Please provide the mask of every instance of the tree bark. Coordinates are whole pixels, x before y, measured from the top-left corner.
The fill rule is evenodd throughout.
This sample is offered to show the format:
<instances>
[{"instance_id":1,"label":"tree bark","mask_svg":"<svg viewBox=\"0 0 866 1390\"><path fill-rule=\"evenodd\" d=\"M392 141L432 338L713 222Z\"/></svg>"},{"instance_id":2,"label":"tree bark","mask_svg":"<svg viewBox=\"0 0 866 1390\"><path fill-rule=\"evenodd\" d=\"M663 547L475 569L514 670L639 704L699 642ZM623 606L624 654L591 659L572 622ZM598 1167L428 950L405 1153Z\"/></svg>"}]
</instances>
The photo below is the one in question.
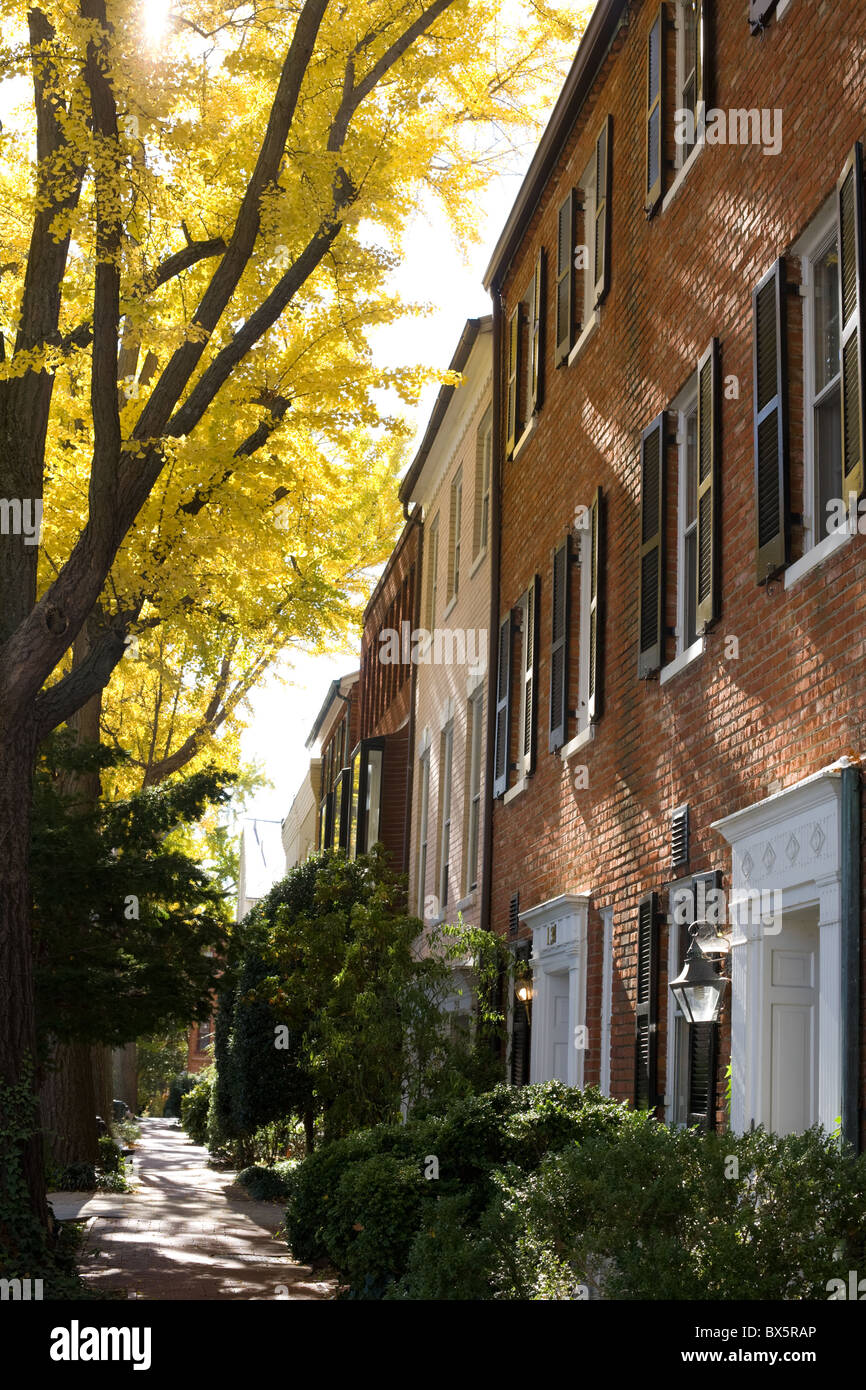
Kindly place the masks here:
<instances>
[{"instance_id":1,"label":"tree bark","mask_svg":"<svg viewBox=\"0 0 866 1390\"><path fill-rule=\"evenodd\" d=\"M56 1166L63 1168L74 1162L96 1163L99 1154L95 1122L96 1106L93 1079L92 1048L87 1042L60 1043L52 1049L52 1057L44 1075L40 1096L47 1151Z\"/></svg>"},{"instance_id":2,"label":"tree bark","mask_svg":"<svg viewBox=\"0 0 866 1390\"><path fill-rule=\"evenodd\" d=\"M112 1052L113 1083L113 1095L119 1099L124 1100L134 1114L138 1114L138 1077L137 1046L134 1041L116 1049Z\"/></svg>"},{"instance_id":3,"label":"tree bark","mask_svg":"<svg viewBox=\"0 0 866 1390\"><path fill-rule=\"evenodd\" d=\"M0 1079L9 1086L20 1086L28 1080L32 1089L37 1065L29 865L32 794L36 742L32 727L3 725L0 720L0 1000ZM38 1127L38 1113L34 1112L33 1132L22 1140L3 1135L5 1126L0 1122L0 1198L11 1173L21 1170L29 1192L31 1211L47 1234L49 1225L43 1166L42 1137ZM0 1248L15 1249L15 1233L0 1224Z\"/></svg>"}]
</instances>

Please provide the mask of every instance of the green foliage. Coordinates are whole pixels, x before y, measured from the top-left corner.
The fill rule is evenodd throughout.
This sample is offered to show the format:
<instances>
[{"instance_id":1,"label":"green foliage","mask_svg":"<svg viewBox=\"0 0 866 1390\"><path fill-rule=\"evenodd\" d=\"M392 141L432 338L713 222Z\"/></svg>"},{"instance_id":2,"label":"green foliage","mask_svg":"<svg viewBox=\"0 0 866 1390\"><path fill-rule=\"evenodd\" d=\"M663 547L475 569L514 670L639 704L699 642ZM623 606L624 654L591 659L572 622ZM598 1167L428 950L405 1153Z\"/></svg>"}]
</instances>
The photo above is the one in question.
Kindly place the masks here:
<instances>
[{"instance_id":1,"label":"green foliage","mask_svg":"<svg viewBox=\"0 0 866 1390\"><path fill-rule=\"evenodd\" d=\"M379 847L354 862L330 851L297 867L252 910L236 937L240 960L221 986L216 1032L217 1081L212 1108L214 1139L241 1141L263 1125L293 1115L310 1126L320 1117L326 1137L333 1140L363 1125L393 1123L404 1105L436 1110L499 1079L502 1070L490 1044L505 1020L494 1004L502 973L503 947L493 935L457 925L430 936L426 953L416 950L421 923L405 913L405 885L388 868ZM455 967L473 962L481 1024L474 1034L450 1036L441 1009L455 987Z\"/></svg>"},{"instance_id":2,"label":"green foliage","mask_svg":"<svg viewBox=\"0 0 866 1390\"><path fill-rule=\"evenodd\" d=\"M352 1164L343 1172L329 1206L324 1228L324 1241L329 1254L338 1268L346 1273L357 1298L381 1297L393 1277L394 1271L404 1266L417 1230L426 1194L423 1174L417 1163L388 1154L378 1154Z\"/></svg>"},{"instance_id":3,"label":"green foliage","mask_svg":"<svg viewBox=\"0 0 866 1390\"><path fill-rule=\"evenodd\" d=\"M161 1113L172 1077L184 1070L188 1053L187 1034L184 1030L138 1038L137 1044L138 1078L138 1098L140 1107L152 1114ZM159 1113L153 1106L160 1104Z\"/></svg>"},{"instance_id":4,"label":"green foliage","mask_svg":"<svg viewBox=\"0 0 866 1390\"><path fill-rule=\"evenodd\" d=\"M208 1119L213 1087L213 1068L206 1068L198 1073L193 1086L182 1095L180 1102L180 1117L182 1125L195 1144L206 1145L208 1133Z\"/></svg>"},{"instance_id":5,"label":"green foliage","mask_svg":"<svg viewBox=\"0 0 866 1390\"><path fill-rule=\"evenodd\" d=\"M119 1147L113 1138L109 1135L101 1135L98 1140L99 1155L98 1166L102 1173L107 1174L116 1173L125 1174L125 1164L123 1156Z\"/></svg>"},{"instance_id":6,"label":"green foliage","mask_svg":"<svg viewBox=\"0 0 866 1390\"><path fill-rule=\"evenodd\" d=\"M181 1105L183 1097L195 1088L198 1083L200 1074L183 1071L172 1078L169 1087L168 1097L164 1109L164 1116L171 1118L181 1119Z\"/></svg>"},{"instance_id":7,"label":"green foliage","mask_svg":"<svg viewBox=\"0 0 866 1390\"><path fill-rule=\"evenodd\" d=\"M290 1193L289 1176L295 1166L295 1162L283 1162L270 1166L253 1165L242 1170L238 1175L237 1181L245 1188L254 1199L264 1201L286 1200Z\"/></svg>"},{"instance_id":8,"label":"green foliage","mask_svg":"<svg viewBox=\"0 0 866 1390\"><path fill-rule=\"evenodd\" d=\"M35 781L31 860L33 873L35 968L38 1020L42 1035L120 1046L140 1036L208 1015L219 964L212 953L225 949L226 911L222 892L196 862L171 846L171 834L228 799L233 774L206 770L113 803L77 804L62 790L70 770L92 769L118 757L101 749L71 747L68 738L58 735L43 745Z\"/></svg>"},{"instance_id":9,"label":"green foliage","mask_svg":"<svg viewBox=\"0 0 866 1390\"><path fill-rule=\"evenodd\" d=\"M814 1129L803 1135L778 1137L759 1129L741 1136L667 1127L643 1111L606 1099L594 1088L581 1092L555 1082L516 1089L504 1086L461 1101L444 1115L359 1132L319 1150L291 1173L285 1236L297 1259L328 1256L350 1281L355 1298L571 1300L578 1284L605 1298L693 1300L826 1299L827 1280L866 1263L866 1159L841 1150L833 1137ZM429 1156L437 1158L439 1178L424 1179Z\"/></svg>"}]
</instances>

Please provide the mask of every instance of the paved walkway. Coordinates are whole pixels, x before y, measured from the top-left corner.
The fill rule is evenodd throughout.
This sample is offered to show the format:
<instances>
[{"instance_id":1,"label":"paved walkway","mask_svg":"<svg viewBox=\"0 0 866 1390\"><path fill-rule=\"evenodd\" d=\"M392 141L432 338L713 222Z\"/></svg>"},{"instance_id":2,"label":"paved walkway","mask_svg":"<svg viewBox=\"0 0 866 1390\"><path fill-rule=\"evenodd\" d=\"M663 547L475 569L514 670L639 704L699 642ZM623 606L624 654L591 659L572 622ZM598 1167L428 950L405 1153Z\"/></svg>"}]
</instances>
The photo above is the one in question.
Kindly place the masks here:
<instances>
[{"instance_id":1,"label":"paved walkway","mask_svg":"<svg viewBox=\"0 0 866 1390\"><path fill-rule=\"evenodd\" d=\"M88 1219L88 1232L80 1270L86 1282L103 1289L125 1289L129 1299L161 1300L240 1299L326 1299L334 1296L335 1283L292 1261L283 1238L274 1236L284 1214L283 1204L254 1201L233 1185L235 1174L207 1167L208 1151L192 1143L176 1121L153 1118L140 1121L142 1135L135 1152L132 1181L136 1190L128 1194L98 1193L54 1193L50 1198L57 1219Z\"/></svg>"}]
</instances>

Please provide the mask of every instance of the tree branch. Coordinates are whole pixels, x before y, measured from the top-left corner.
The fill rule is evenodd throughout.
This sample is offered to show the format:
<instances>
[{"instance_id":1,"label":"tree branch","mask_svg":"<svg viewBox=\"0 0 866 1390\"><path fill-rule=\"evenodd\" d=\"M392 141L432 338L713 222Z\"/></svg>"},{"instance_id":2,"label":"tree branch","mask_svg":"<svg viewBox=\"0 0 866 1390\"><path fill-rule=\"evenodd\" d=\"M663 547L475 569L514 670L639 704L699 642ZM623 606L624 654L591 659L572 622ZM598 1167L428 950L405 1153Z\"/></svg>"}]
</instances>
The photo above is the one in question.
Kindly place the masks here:
<instances>
[{"instance_id":1,"label":"tree branch","mask_svg":"<svg viewBox=\"0 0 866 1390\"><path fill-rule=\"evenodd\" d=\"M41 691L35 702L35 714L37 737L41 741L55 728L64 722L107 685L116 666L124 654L127 625L136 615L130 614L116 618L112 625L104 628L85 659L68 674L55 684Z\"/></svg>"}]
</instances>

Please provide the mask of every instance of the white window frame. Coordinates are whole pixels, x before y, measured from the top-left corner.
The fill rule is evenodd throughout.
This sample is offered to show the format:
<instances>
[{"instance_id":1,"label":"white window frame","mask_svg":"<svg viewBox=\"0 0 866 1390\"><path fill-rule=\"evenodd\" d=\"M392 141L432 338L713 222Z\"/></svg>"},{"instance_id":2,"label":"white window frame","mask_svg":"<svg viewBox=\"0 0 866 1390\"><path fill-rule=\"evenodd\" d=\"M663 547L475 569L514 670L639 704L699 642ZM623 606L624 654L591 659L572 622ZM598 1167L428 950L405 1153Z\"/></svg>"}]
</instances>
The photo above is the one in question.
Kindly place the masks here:
<instances>
[{"instance_id":1,"label":"white window frame","mask_svg":"<svg viewBox=\"0 0 866 1390\"><path fill-rule=\"evenodd\" d=\"M430 752L428 746L419 756L419 813L418 824L419 828L418 845L416 915L425 922L426 877L428 846L429 822Z\"/></svg>"},{"instance_id":2,"label":"white window frame","mask_svg":"<svg viewBox=\"0 0 866 1390\"><path fill-rule=\"evenodd\" d=\"M676 53L676 89L675 110L685 109L684 100L684 92L686 79L685 64L685 36L684 9L691 6L692 0L676 0L675 9ZM676 170L682 169L701 142L696 139L694 146L687 150L685 145L676 144L675 155ZM697 91L695 115L697 121L701 93ZM697 41L699 50L704 36L699 31Z\"/></svg>"},{"instance_id":3,"label":"white window frame","mask_svg":"<svg viewBox=\"0 0 866 1390\"><path fill-rule=\"evenodd\" d=\"M610 1096L611 1066L612 1006L613 974L613 906L600 908L603 940L601 1017L600 1024L600 1069L599 1086L603 1095Z\"/></svg>"},{"instance_id":4,"label":"white window frame","mask_svg":"<svg viewBox=\"0 0 866 1390\"><path fill-rule=\"evenodd\" d=\"M596 273L595 258L595 224L597 200L596 171L596 152L593 148L593 154L581 177L579 186L581 200L583 204L582 217L583 242L579 244L587 251L587 263L582 272L583 278L581 308L581 335L578 339L579 343L596 315L595 292Z\"/></svg>"},{"instance_id":5,"label":"white window frame","mask_svg":"<svg viewBox=\"0 0 866 1390\"><path fill-rule=\"evenodd\" d=\"M801 290L803 321L803 437L804 557L828 538L823 525L826 519L817 516L817 475L815 445L814 414L818 402L815 396L814 338L816 329L814 263L836 237L836 220L835 197L831 195L795 246L795 254L799 255L801 264ZM841 363L836 379L841 392ZM825 396L833 388L831 384L822 389Z\"/></svg>"},{"instance_id":6,"label":"white window frame","mask_svg":"<svg viewBox=\"0 0 866 1390\"><path fill-rule=\"evenodd\" d=\"M452 718L441 732L439 770L439 851L437 881L439 917L443 916L448 902L448 882L450 862L452 806L452 785L454 730L454 723Z\"/></svg>"},{"instance_id":7,"label":"white window frame","mask_svg":"<svg viewBox=\"0 0 866 1390\"><path fill-rule=\"evenodd\" d=\"M463 896L465 897L478 886L478 855L480 844L481 806L481 775L483 732L483 686L479 686L469 699L467 707L467 745L469 772L467 791L467 826L463 871ZM473 839L475 848L472 854Z\"/></svg>"},{"instance_id":8,"label":"white window frame","mask_svg":"<svg viewBox=\"0 0 866 1390\"><path fill-rule=\"evenodd\" d=\"M576 709L576 738L590 729L589 704L590 628L591 588L591 557L592 539L591 528L579 531L579 554L580 568L578 614L578 697ZM586 511L591 523L591 506ZM570 582L570 576L566 575L566 582Z\"/></svg>"}]
</instances>

